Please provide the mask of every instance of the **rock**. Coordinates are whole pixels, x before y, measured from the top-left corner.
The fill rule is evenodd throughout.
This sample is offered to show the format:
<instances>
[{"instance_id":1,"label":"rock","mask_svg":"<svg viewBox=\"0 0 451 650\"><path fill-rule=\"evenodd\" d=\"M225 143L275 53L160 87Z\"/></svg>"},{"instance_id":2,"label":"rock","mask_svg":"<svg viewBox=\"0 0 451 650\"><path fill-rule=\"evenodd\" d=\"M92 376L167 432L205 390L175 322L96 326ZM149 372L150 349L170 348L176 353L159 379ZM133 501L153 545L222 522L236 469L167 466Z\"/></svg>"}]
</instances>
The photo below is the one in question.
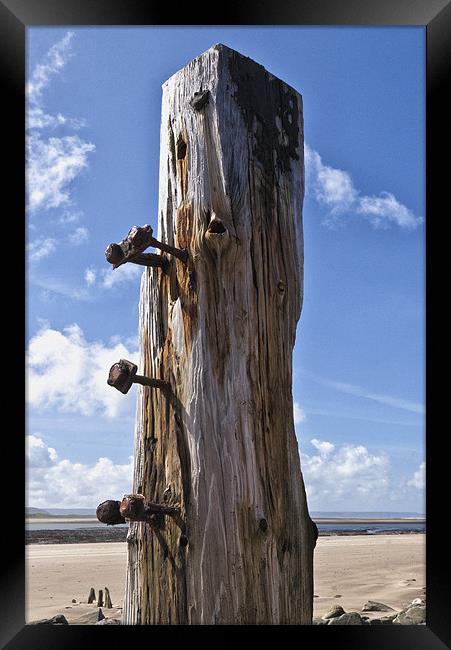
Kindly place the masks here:
<instances>
[{"instance_id":1,"label":"rock","mask_svg":"<svg viewBox=\"0 0 451 650\"><path fill-rule=\"evenodd\" d=\"M413 600L411 604L412 606L419 605L425 605L425 601L426 602L424 598L417 598Z\"/></svg>"},{"instance_id":2,"label":"rock","mask_svg":"<svg viewBox=\"0 0 451 650\"><path fill-rule=\"evenodd\" d=\"M362 611L366 612L369 611L393 611L395 610L391 607L380 602L370 600L366 602L362 608Z\"/></svg>"},{"instance_id":3,"label":"rock","mask_svg":"<svg viewBox=\"0 0 451 650\"><path fill-rule=\"evenodd\" d=\"M105 618L95 623L98 625L121 625L121 623L120 619L112 618Z\"/></svg>"},{"instance_id":4,"label":"rock","mask_svg":"<svg viewBox=\"0 0 451 650\"><path fill-rule=\"evenodd\" d=\"M397 616L397 613L394 614L389 616L381 617L380 622L381 620L381 624L392 624L394 620Z\"/></svg>"},{"instance_id":5,"label":"rock","mask_svg":"<svg viewBox=\"0 0 451 650\"><path fill-rule=\"evenodd\" d=\"M409 625L414 625L421 624L426 622L426 605L410 605L407 609L402 611L397 615L393 621L394 624Z\"/></svg>"},{"instance_id":6,"label":"rock","mask_svg":"<svg viewBox=\"0 0 451 650\"><path fill-rule=\"evenodd\" d=\"M363 623L361 616L358 612L349 612L337 617L333 618L329 620L328 625L362 625Z\"/></svg>"},{"instance_id":7,"label":"rock","mask_svg":"<svg viewBox=\"0 0 451 650\"><path fill-rule=\"evenodd\" d=\"M81 615L74 622L74 624L95 624L105 618L101 608L95 608L94 610Z\"/></svg>"},{"instance_id":8,"label":"rock","mask_svg":"<svg viewBox=\"0 0 451 650\"><path fill-rule=\"evenodd\" d=\"M346 612L345 611L340 605L336 605L331 608L322 618L325 620L337 617L342 615Z\"/></svg>"},{"instance_id":9,"label":"rock","mask_svg":"<svg viewBox=\"0 0 451 650\"><path fill-rule=\"evenodd\" d=\"M341 594L336 594L338 595L334 595L334 598L341 598L342 597Z\"/></svg>"},{"instance_id":10,"label":"rock","mask_svg":"<svg viewBox=\"0 0 451 650\"><path fill-rule=\"evenodd\" d=\"M328 624L328 620L325 620L321 618L315 618L312 620L312 624L315 625L326 625Z\"/></svg>"},{"instance_id":11,"label":"rock","mask_svg":"<svg viewBox=\"0 0 451 650\"><path fill-rule=\"evenodd\" d=\"M376 625L381 624L383 625L392 624L394 619L398 615L396 614L393 615L379 618L376 618L369 620L369 624L372 625Z\"/></svg>"},{"instance_id":12,"label":"rock","mask_svg":"<svg viewBox=\"0 0 451 650\"><path fill-rule=\"evenodd\" d=\"M60 614L48 619L42 619L35 621L30 622L30 624L44 624L63 625L67 625L69 624L67 620L64 615Z\"/></svg>"},{"instance_id":13,"label":"rock","mask_svg":"<svg viewBox=\"0 0 451 650\"><path fill-rule=\"evenodd\" d=\"M71 603L72 601L72 603L76 603L76 599L72 599Z\"/></svg>"}]
</instances>

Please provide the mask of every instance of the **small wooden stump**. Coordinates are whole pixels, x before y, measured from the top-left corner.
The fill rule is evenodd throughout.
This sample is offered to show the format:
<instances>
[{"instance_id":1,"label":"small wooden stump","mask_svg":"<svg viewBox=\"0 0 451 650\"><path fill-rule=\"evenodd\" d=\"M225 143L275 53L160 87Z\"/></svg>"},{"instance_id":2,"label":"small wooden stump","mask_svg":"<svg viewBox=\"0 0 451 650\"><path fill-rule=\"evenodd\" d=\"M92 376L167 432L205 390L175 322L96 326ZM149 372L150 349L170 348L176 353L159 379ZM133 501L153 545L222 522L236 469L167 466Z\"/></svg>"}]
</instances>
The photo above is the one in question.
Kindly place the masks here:
<instances>
[{"instance_id":1,"label":"small wooden stump","mask_svg":"<svg viewBox=\"0 0 451 650\"><path fill-rule=\"evenodd\" d=\"M105 588L105 607L107 608L111 608L113 607L110 595L109 589L106 586Z\"/></svg>"},{"instance_id":2,"label":"small wooden stump","mask_svg":"<svg viewBox=\"0 0 451 650\"><path fill-rule=\"evenodd\" d=\"M91 587L88 598L88 604L90 604L95 601L96 595L95 596L95 591L93 587Z\"/></svg>"},{"instance_id":3,"label":"small wooden stump","mask_svg":"<svg viewBox=\"0 0 451 650\"><path fill-rule=\"evenodd\" d=\"M100 588L97 602L97 606L99 607L102 607L104 603L103 602L103 592Z\"/></svg>"}]
</instances>

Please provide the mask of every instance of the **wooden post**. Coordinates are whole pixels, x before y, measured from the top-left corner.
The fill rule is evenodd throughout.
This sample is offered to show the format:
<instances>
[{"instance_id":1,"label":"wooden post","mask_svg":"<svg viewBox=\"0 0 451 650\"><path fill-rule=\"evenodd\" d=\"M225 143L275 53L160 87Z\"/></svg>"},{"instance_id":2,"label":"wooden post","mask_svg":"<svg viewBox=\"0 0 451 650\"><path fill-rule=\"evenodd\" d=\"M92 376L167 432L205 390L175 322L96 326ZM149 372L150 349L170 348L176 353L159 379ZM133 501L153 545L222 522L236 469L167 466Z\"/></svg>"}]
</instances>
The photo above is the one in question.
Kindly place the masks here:
<instances>
[{"instance_id":1,"label":"wooden post","mask_svg":"<svg viewBox=\"0 0 451 650\"><path fill-rule=\"evenodd\" d=\"M105 588L105 607L107 608L111 608L113 607L110 595L109 589L106 586Z\"/></svg>"},{"instance_id":2,"label":"wooden post","mask_svg":"<svg viewBox=\"0 0 451 650\"><path fill-rule=\"evenodd\" d=\"M128 562L123 619L124 624L309 624L312 618L314 529L308 513L293 420L292 381L292 352L302 302L303 280L302 208L304 183L302 98L297 92L251 60L222 45L215 45L163 84L158 239L189 253L186 263L172 255L167 273L158 268L146 268L142 276L140 302L140 370L145 375L169 382L169 395L139 385L135 439L134 491L150 501L178 508L179 519L161 518L160 526L131 522L128 537Z\"/></svg>"}]
</instances>

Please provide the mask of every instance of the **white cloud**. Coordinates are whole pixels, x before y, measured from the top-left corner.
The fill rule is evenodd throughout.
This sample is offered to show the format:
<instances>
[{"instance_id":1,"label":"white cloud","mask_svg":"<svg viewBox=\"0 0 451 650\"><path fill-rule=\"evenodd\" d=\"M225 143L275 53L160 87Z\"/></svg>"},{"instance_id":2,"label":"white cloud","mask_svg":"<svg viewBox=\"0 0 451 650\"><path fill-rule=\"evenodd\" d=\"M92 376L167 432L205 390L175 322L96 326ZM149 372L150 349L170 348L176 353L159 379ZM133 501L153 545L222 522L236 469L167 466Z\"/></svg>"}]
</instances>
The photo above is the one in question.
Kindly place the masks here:
<instances>
[{"instance_id":1,"label":"white cloud","mask_svg":"<svg viewBox=\"0 0 451 650\"><path fill-rule=\"evenodd\" d=\"M424 412L424 408L423 404L415 402L394 396L372 392L360 386L313 377L312 378L324 385L344 393L371 400L390 406L416 413L423 414Z\"/></svg>"},{"instance_id":2,"label":"white cloud","mask_svg":"<svg viewBox=\"0 0 451 650\"><path fill-rule=\"evenodd\" d=\"M83 214L81 211L72 212L68 212L66 211L59 217L58 222L59 223L63 225L73 224L74 223L78 221Z\"/></svg>"},{"instance_id":3,"label":"white cloud","mask_svg":"<svg viewBox=\"0 0 451 650\"><path fill-rule=\"evenodd\" d=\"M95 284L96 280L96 270L92 268L87 268L85 272L85 279L88 286Z\"/></svg>"},{"instance_id":4,"label":"white cloud","mask_svg":"<svg viewBox=\"0 0 451 650\"><path fill-rule=\"evenodd\" d=\"M69 234L68 238L70 243L73 245L80 245L88 240L89 232L86 227L77 227L76 230Z\"/></svg>"},{"instance_id":5,"label":"white cloud","mask_svg":"<svg viewBox=\"0 0 451 650\"><path fill-rule=\"evenodd\" d=\"M79 136L69 135L44 139L41 134L42 130L59 127L78 129L85 126L85 120L76 118L69 118L59 113L54 115L47 114L42 107L44 89L48 87L53 77L61 72L71 55L71 41L74 36L73 32L68 32L61 40L51 47L41 62L33 70L26 88L27 98L27 117L26 124L28 131L26 142L27 164L27 198L28 208L32 211L54 208L71 203L70 185L74 180L88 165L88 154L95 150L95 144L82 140Z\"/></svg>"},{"instance_id":6,"label":"white cloud","mask_svg":"<svg viewBox=\"0 0 451 650\"><path fill-rule=\"evenodd\" d=\"M30 243L27 247L29 260L35 262L39 260L49 256L56 248L56 239L52 238L42 238L42 237Z\"/></svg>"},{"instance_id":7,"label":"white cloud","mask_svg":"<svg viewBox=\"0 0 451 650\"><path fill-rule=\"evenodd\" d=\"M35 130L49 128L55 128L63 126L79 129L86 125L85 120L76 118L66 117L60 113L54 114L49 114L44 111L42 107L43 97L43 92L49 85L53 77L61 73L63 69L72 55L71 48L71 41L74 35L74 32L68 32L61 40L51 47L43 58L42 62L35 67L26 86L27 109L26 116L26 128L29 130Z\"/></svg>"},{"instance_id":8,"label":"white cloud","mask_svg":"<svg viewBox=\"0 0 451 650\"><path fill-rule=\"evenodd\" d=\"M95 150L95 145L84 141L77 136L65 136L61 138L51 138L44 140L35 135L29 135L27 139L27 187L29 209L34 210L54 208L71 203L69 190L70 184L88 165L88 154Z\"/></svg>"},{"instance_id":9,"label":"white cloud","mask_svg":"<svg viewBox=\"0 0 451 650\"><path fill-rule=\"evenodd\" d=\"M321 204L326 206L330 211L323 223L330 226L342 223L342 217L344 213L349 212L365 216L374 228L386 228L393 224L406 229L414 229L423 222L423 218L415 216L413 212L397 200L392 193L382 191L379 196L361 196L359 191L355 187L351 176L349 172L325 165L318 153L305 144L304 150L305 158L306 190Z\"/></svg>"},{"instance_id":10,"label":"white cloud","mask_svg":"<svg viewBox=\"0 0 451 650\"><path fill-rule=\"evenodd\" d=\"M55 448L47 447L41 438L34 435L28 435L26 438L26 458L28 467L50 467L57 459L57 454Z\"/></svg>"},{"instance_id":11,"label":"white cloud","mask_svg":"<svg viewBox=\"0 0 451 650\"><path fill-rule=\"evenodd\" d=\"M326 456L330 454L335 448L335 447L332 443L325 441L321 441L317 439L312 439L310 442L320 453L321 456Z\"/></svg>"},{"instance_id":12,"label":"white cloud","mask_svg":"<svg viewBox=\"0 0 451 650\"><path fill-rule=\"evenodd\" d=\"M86 126L86 121L78 118L69 118L59 113L55 115L48 114L43 111L43 109L37 106L30 106L28 109L26 119L26 130L50 128L55 128L61 126L66 126L75 129L79 129Z\"/></svg>"},{"instance_id":13,"label":"white cloud","mask_svg":"<svg viewBox=\"0 0 451 650\"><path fill-rule=\"evenodd\" d=\"M36 66L33 71L29 82L27 83L26 90L28 100L33 103L39 103L41 99L43 90L48 86L52 77L59 73L66 64L71 55L70 48L70 44L74 34L73 32L67 32L65 36L48 50L41 63Z\"/></svg>"},{"instance_id":14,"label":"white cloud","mask_svg":"<svg viewBox=\"0 0 451 650\"><path fill-rule=\"evenodd\" d=\"M85 338L82 330L76 323L60 331L55 330L48 327L41 329L30 341L27 352L27 400L32 407L43 410L48 409L82 414L87 416L97 414L109 417L116 417L134 412L136 400L136 390L132 390L125 396L106 384L110 366L122 357L136 363L138 355L137 350L129 349L120 341L109 347L98 341L88 342Z\"/></svg>"},{"instance_id":15,"label":"white cloud","mask_svg":"<svg viewBox=\"0 0 451 650\"><path fill-rule=\"evenodd\" d=\"M103 288L110 289L120 284L131 281L134 281L141 277L143 270L140 266L129 263L121 266L116 269L102 269L102 278L101 285Z\"/></svg>"},{"instance_id":16,"label":"white cloud","mask_svg":"<svg viewBox=\"0 0 451 650\"><path fill-rule=\"evenodd\" d=\"M354 202L358 193L353 184L351 176L348 172L330 167L323 164L320 155L306 144L305 151L306 187L310 186L317 201L326 205L331 208L333 212L341 212L349 208Z\"/></svg>"},{"instance_id":17,"label":"white cloud","mask_svg":"<svg viewBox=\"0 0 451 650\"><path fill-rule=\"evenodd\" d=\"M389 478L388 474L389 464L388 458L384 455L375 455L370 453L366 447L359 445L344 444L338 447L330 442L312 439L311 444L318 450L318 454L310 455L301 452L301 464L310 509L331 509L335 506L346 509L346 503L351 504L355 507L361 504L367 509L383 497L387 495L389 487Z\"/></svg>"},{"instance_id":18,"label":"white cloud","mask_svg":"<svg viewBox=\"0 0 451 650\"><path fill-rule=\"evenodd\" d=\"M425 486L425 479L426 467L425 462L422 462L419 467L419 468L414 474L413 478L408 481L407 485L416 488L420 490L424 490Z\"/></svg>"},{"instance_id":19,"label":"white cloud","mask_svg":"<svg viewBox=\"0 0 451 650\"><path fill-rule=\"evenodd\" d=\"M392 193L382 191L379 197L373 196L362 196L359 200L356 212L368 216L372 224L376 228L381 227L386 228L391 221L400 227L410 229L415 229L417 225L423 222L423 218L416 218L412 211L398 201Z\"/></svg>"},{"instance_id":20,"label":"white cloud","mask_svg":"<svg viewBox=\"0 0 451 650\"><path fill-rule=\"evenodd\" d=\"M293 409L294 423L295 425L300 423L301 422L305 421L306 417L306 415L304 409L300 406L298 402L295 401L293 404Z\"/></svg>"},{"instance_id":21,"label":"white cloud","mask_svg":"<svg viewBox=\"0 0 451 650\"><path fill-rule=\"evenodd\" d=\"M26 436L27 446L27 479L26 484L27 504L32 507L90 507L95 508L98 504L107 499L120 499L123 495L132 491L133 460L130 456L124 464L114 464L109 458L101 457L92 465L73 462L67 459L59 460L55 450L47 446L43 440L37 435Z\"/></svg>"},{"instance_id":22,"label":"white cloud","mask_svg":"<svg viewBox=\"0 0 451 650\"><path fill-rule=\"evenodd\" d=\"M113 288L129 282L137 282L141 277L144 267L130 263L120 266L116 269L109 268L105 269L99 269L91 267L85 270L85 280L88 286L92 286L96 285L104 289L113 289Z\"/></svg>"}]
</instances>

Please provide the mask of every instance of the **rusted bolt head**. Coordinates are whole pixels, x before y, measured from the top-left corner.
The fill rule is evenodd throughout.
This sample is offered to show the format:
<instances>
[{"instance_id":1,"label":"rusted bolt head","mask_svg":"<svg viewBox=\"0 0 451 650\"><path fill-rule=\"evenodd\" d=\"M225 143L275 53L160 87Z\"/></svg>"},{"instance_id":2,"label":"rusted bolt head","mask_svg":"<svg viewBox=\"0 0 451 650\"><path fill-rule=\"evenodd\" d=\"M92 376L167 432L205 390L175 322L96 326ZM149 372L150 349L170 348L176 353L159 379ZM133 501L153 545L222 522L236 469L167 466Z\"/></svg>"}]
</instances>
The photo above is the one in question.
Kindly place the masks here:
<instances>
[{"instance_id":1,"label":"rusted bolt head","mask_svg":"<svg viewBox=\"0 0 451 650\"><path fill-rule=\"evenodd\" d=\"M137 370L137 366L128 360L121 359L118 363L113 364L109 372L109 376L107 381L108 385L112 386L124 394L128 392L134 380Z\"/></svg>"},{"instance_id":2,"label":"rusted bolt head","mask_svg":"<svg viewBox=\"0 0 451 650\"><path fill-rule=\"evenodd\" d=\"M126 523L124 517L120 513L119 507L121 502L113 500L108 500L103 502L97 507L96 512L97 519L102 523L109 525L114 525Z\"/></svg>"},{"instance_id":3,"label":"rusted bolt head","mask_svg":"<svg viewBox=\"0 0 451 650\"><path fill-rule=\"evenodd\" d=\"M145 499L144 495L134 494L132 495L124 495L119 507L120 512L122 516L133 521L142 521L148 519L145 507Z\"/></svg>"},{"instance_id":4,"label":"rusted bolt head","mask_svg":"<svg viewBox=\"0 0 451 650\"><path fill-rule=\"evenodd\" d=\"M124 253L121 247L115 243L111 243L107 248L105 252L105 256L108 262L112 264L115 267L120 264L124 257Z\"/></svg>"},{"instance_id":5,"label":"rusted bolt head","mask_svg":"<svg viewBox=\"0 0 451 650\"><path fill-rule=\"evenodd\" d=\"M153 231L150 225L147 224L141 227L139 226L133 226L129 231L126 238L128 242L132 243L134 247L139 248L146 244L148 240L149 235L152 236Z\"/></svg>"}]
</instances>

